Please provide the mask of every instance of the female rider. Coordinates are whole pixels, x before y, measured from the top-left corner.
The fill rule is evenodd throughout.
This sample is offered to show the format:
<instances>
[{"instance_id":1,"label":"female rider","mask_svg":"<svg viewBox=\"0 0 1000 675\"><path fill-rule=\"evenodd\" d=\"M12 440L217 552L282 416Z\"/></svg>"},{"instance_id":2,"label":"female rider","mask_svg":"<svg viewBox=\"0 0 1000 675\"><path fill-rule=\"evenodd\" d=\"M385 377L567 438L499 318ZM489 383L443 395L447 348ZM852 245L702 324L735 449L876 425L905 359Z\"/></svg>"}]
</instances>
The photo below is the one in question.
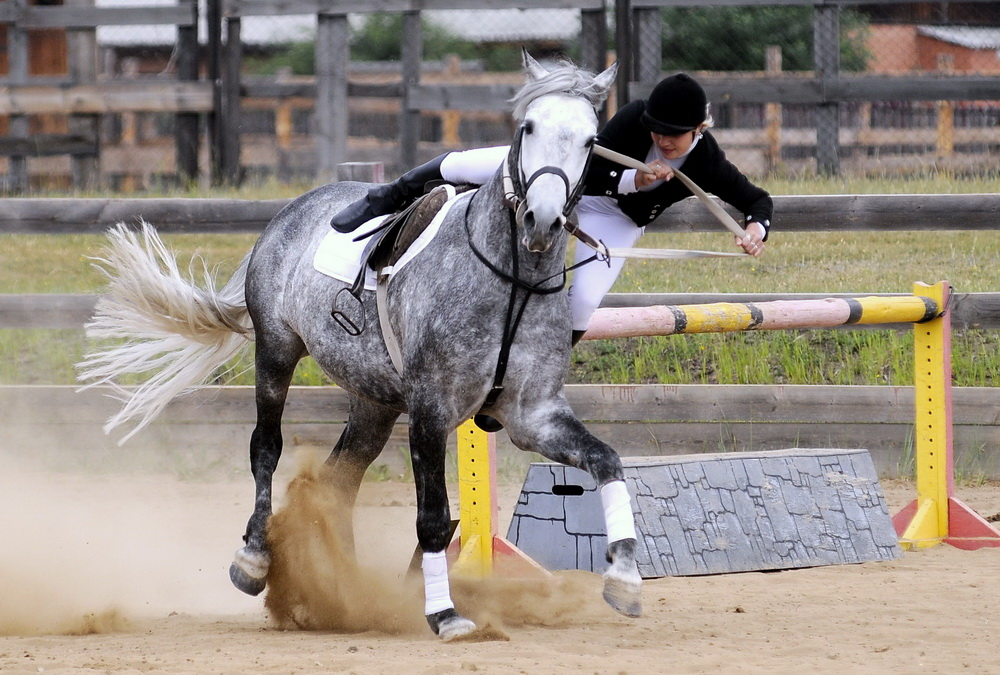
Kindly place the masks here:
<instances>
[{"instance_id":1,"label":"female rider","mask_svg":"<svg viewBox=\"0 0 1000 675\"><path fill-rule=\"evenodd\" d=\"M633 248L649 224L668 207L692 194L674 175L673 169L681 169L695 184L743 212L746 236L735 238L736 245L755 258L763 252L774 207L769 193L749 181L727 158L708 129L713 125L706 94L701 86L687 74L681 73L666 77L654 87L648 99L629 102L612 117L598 135L597 144L645 163L653 173L626 168L595 155L587 173L584 194L577 207L580 229L610 248ZM395 212L423 194L425 184L431 181L481 185L493 176L508 154L508 145L448 153L410 171L391 183L372 188L367 196L350 205L333 218L331 225L340 232L352 231L374 216ZM591 317L621 271L625 259L616 256L607 264L585 265L576 269L568 292L572 316L574 345L584 335ZM576 246L576 263L591 254L582 246Z\"/></svg>"}]
</instances>

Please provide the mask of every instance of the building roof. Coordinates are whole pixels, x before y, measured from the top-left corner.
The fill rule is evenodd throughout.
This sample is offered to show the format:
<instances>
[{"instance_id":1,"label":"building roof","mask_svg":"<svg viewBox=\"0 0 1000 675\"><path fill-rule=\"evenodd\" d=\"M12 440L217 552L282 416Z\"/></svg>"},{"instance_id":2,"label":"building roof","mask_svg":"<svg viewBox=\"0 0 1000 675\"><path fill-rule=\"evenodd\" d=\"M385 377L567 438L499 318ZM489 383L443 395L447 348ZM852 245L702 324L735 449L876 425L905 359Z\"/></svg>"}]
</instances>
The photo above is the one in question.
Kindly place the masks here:
<instances>
[{"instance_id":1,"label":"building roof","mask_svg":"<svg viewBox=\"0 0 1000 675\"><path fill-rule=\"evenodd\" d=\"M542 40L566 41L578 34L580 29L580 11L575 9L515 9L485 10L441 10L424 12L427 20L463 38L478 42L528 42ZM285 15L281 16L247 16L242 19L241 32L243 44L265 46L315 39L317 15ZM177 29L168 25L130 25L126 26L102 26L97 29L98 43L103 46L161 46L175 43ZM97 6L106 7L143 5L148 6L173 6L176 0L96 0ZM199 39L204 43L207 39L204 0L200 0L201 4ZM366 17L362 14L353 14L349 16L352 26L359 27Z\"/></svg>"},{"instance_id":2,"label":"building roof","mask_svg":"<svg viewBox=\"0 0 1000 675\"><path fill-rule=\"evenodd\" d=\"M918 26L918 34L948 43L970 49L1000 49L1000 27L939 26Z\"/></svg>"}]
</instances>

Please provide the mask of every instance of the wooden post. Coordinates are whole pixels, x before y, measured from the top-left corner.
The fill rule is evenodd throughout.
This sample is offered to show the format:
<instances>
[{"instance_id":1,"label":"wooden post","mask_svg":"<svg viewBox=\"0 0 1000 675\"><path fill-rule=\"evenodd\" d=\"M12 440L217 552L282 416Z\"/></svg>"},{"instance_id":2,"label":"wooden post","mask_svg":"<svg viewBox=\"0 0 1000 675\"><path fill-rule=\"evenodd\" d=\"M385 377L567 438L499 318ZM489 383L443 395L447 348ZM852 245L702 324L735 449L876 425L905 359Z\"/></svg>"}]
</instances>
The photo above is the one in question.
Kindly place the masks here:
<instances>
[{"instance_id":1,"label":"wooden post","mask_svg":"<svg viewBox=\"0 0 1000 675\"><path fill-rule=\"evenodd\" d=\"M210 182L215 185L223 183L222 174L223 157L222 124L224 112L221 72L222 52L223 48L221 35L222 25L221 0L207 0L206 11L206 19L208 38L206 71L206 77L213 85L213 111L208 115L207 126L209 133L209 164Z\"/></svg>"},{"instance_id":2,"label":"wooden post","mask_svg":"<svg viewBox=\"0 0 1000 675\"><path fill-rule=\"evenodd\" d=\"M420 135L421 114L419 110L411 110L409 106L409 86L419 84L421 77L422 51L422 32L419 11L407 11L403 15L402 68L403 98L400 116L400 145L401 155L400 160L404 171L418 164L418 151Z\"/></svg>"},{"instance_id":3,"label":"wooden post","mask_svg":"<svg viewBox=\"0 0 1000 675\"><path fill-rule=\"evenodd\" d=\"M581 66L595 72L600 72L608 67L607 60L607 30L605 8L594 10L581 10L581 38L580 42L581 54ZM602 126L608 119L610 104L605 104L599 114L599 122Z\"/></svg>"},{"instance_id":4,"label":"wooden post","mask_svg":"<svg viewBox=\"0 0 1000 675\"><path fill-rule=\"evenodd\" d=\"M241 140L240 136L241 114L241 70L242 60L241 17L231 16L226 19L227 35L222 66L223 78L223 110L221 123L222 131L222 176L225 183L235 186L241 183Z\"/></svg>"},{"instance_id":5,"label":"wooden post","mask_svg":"<svg viewBox=\"0 0 1000 675\"><path fill-rule=\"evenodd\" d=\"M618 108L622 107L630 101L629 92L629 85L634 76L633 68L632 39L632 18L631 4L629 0L615 0L615 39L617 60L619 67L616 82L616 98Z\"/></svg>"},{"instance_id":6,"label":"wooden post","mask_svg":"<svg viewBox=\"0 0 1000 675\"><path fill-rule=\"evenodd\" d=\"M840 5L815 5L814 10L814 68L816 76L826 85L835 83L839 76L840 62L839 46L840 42ZM840 175L839 152L839 101L827 101L816 106L816 151L817 171L824 175Z\"/></svg>"},{"instance_id":7,"label":"wooden post","mask_svg":"<svg viewBox=\"0 0 1000 675\"><path fill-rule=\"evenodd\" d=\"M28 31L13 24L8 24L7 29L9 79L13 85L27 84L29 69ZM13 193L25 192L29 186L27 158L23 156L9 156L8 161L8 190ZM29 123L27 115L10 115L9 120L9 135L14 138L29 138ZM27 5L27 0L7 0L19 9Z\"/></svg>"},{"instance_id":8,"label":"wooden post","mask_svg":"<svg viewBox=\"0 0 1000 675\"><path fill-rule=\"evenodd\" d=\"M67 36L68 68L72 81L78 85L92 85L96 83L98 56L96 36L96 28L69 30ZM99 154L74 155L70 157L73 188L79 190L94 190L100 185L100 165ZM69 116L68 128L70 133L94 140L99 139L100 127L100 116L93 114L78 114ZM65 0L66 6L95 6L95 0ZM94 144L96 148L100 147L99 141Z\"/></svg>"},{"instance_id":9,"label":"wooden post","mask_svg":"<svg viewBox=\"0 0 1000 675\"><path fill-rule=\"evenodd\" d=\"M775 173L780 166L781 158L781 144L782 108L780 103L765 103L765 123L767 144L766 155L766 165L769 173ZM782 63L782 53L780 45L767 45L765 55L765 69L768 76L775 77L780 76L783 68Z\"/></svg>"},{"instance_id":10,"label":"wooden post","mask_svg":"<svg viewBox=\"0 0 1000 675\"><path fill-rule=\"evenodd\" d=\"M948 100L937 101L936 140L936 153L939 160L953 157L954 149L954 118L953 103ZM954 59L952 54L942 53L937 56L937 71L943 74L950 75L954 73Z\"/></svg>"},{"instance_id":11,"label":"wooden post","mask_svg":"<svg viewBox=\"0 0 1000 675\"><path fill-rule=\"evenodd\" d=\"M199 173L199 115L195 113L179 113L176 117L175 147L176 152L175 159L176 168L179 184L191 184L197 180ZM191 24L178 26L177 51L178 60L177 67L178 81L197 81L199 76L198 9L197 0L180 0L181 4L189 5L193 22Z\"/></svg>"},{"instance_id":12,"label":"wooden post","mask_svg":"<svg viewBox=\"0 0 1000 675\"><path fill-rule=\"evenodd\" d=\"M347 15L318 14L318 30L315 51L317 94L315 112L317 123L316 149L317 153L317 180L322 183L333 179L337 165L347 160L348 108L349 27Z\"/></svg>"},{"instance_id":13,"label":"wooden post","mask_svg":"<svg viewBox=\"0 0 1000 675\"><path fill-rule=\"evenodd\" d=\"M385 181L384 170L384 165L380 162L348 162L337 165L336 181L355 181L375 183L381 183Z\"/></svg>"},{"instance_id":14,"label":"wooden post","mask_svg":"<svg viewBox=\"0 0 1000 675\"><path fill-rule=\"evenodd\" d=\"M441 112L442 126L442 144L446 147L456 148L460 146L461 141L459 132L461 116L458 110L445 110ZM460 72L460 58L456 55L452 54L447 56L445 60L445 71L448 81L453 83Z\"/></svg>"},{"instance_id":15,"label":"wooden post","mask_svg":"<svg viewBox=\"0 0 1000 675\"><path fill-rule=\"evenodd\" d=\"M635 79L640 82L654 84L659 81L661 73L662 55L662 24L659 8L636 8L634 12L634 70Z\"/></svg>"},{"instance_id":16,"label":"wooden post","mask_svg":"<svg viewBox=\"0 0 1000 675\"><path fill-rule=\"evenodd\" d=\"M121 113L121 132L120 145L126 149L136 146L138 138L138 113L130 111ZM141 177L145 177L146 167L129 167L122 178L120 189L124 192L134 192L139 186L144 186L145 182ZM139 64L137 57L128 57L122 60L122 77L127 80L134 80L138 78ZM136 171L140 173L140 178L137 182Z\"/></svg>"}]
</instances>

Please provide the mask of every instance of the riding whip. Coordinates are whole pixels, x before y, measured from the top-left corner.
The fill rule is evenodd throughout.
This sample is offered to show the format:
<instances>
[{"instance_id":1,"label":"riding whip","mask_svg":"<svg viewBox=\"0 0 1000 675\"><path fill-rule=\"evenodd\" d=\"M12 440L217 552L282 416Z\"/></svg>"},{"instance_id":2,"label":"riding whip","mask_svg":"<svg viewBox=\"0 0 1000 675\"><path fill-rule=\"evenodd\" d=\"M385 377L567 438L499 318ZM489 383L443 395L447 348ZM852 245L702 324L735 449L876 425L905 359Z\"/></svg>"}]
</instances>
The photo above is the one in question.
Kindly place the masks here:
<instances>
[{"instance_id":1,"label":"riding whip","mask_svg":"<svg viewBox=\"0 0 1000 675\"><path fill-rule=\"evenodd\" d=\"M703 202L715 218L741 240L748 237L744 229L714 200L679 169L673 168L673 173L699 200ZM645 163L628 156L595 144L593 148L594 154L627 167L648 173L654 173Z\"/></svg>"}]
</instances>

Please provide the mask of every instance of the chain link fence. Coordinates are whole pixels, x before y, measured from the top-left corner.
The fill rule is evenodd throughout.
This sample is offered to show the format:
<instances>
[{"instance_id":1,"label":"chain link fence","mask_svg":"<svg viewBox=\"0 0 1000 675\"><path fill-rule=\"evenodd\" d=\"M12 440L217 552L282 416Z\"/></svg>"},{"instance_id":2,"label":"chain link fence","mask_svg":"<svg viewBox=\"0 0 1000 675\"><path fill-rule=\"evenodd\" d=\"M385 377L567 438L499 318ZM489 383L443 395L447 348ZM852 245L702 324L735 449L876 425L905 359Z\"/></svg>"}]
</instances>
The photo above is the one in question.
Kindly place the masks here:
<instances>
[{"instance_id":1,"label":"chain link fence","mask_svg":"<svg viewBox=\"0 0 1000 675\"><path fill-rule=\"evenodd\" d=\"M1000 147L1000 2L799 5L750 2L745 6L678 6L675 1L631 0L638 10L654 17L628 34L615 25L615 2L606 3L608 59L639 65L619 76L649 86L663 75L685 70L708 82L765 76L793 84L812 78L833 80L858 75L876 77L997 78L991 94L941 100L922 99L919 91L901 100L851 97L833 103L712 100L717 132L731 156L749 173L811 170L824 165L842 171L915 170L928 165L983 171ZM520 84L520 47L525 46L539 59L564 55L579 61L581 46L581 8L468 9L421 11L423 65L420 82L448 84ZM316 102L308 94L243 100L241 161L250 174L275 175L283 179L308 178L315 167ZM167 185L177 180L172 136L178 115L166 112L105 113L100 120L101 167L108 186L128 190ZM243 78L307 85L314 82L317 15L242 16ZM177 79L178 27L171 25L98 26L98 81L171 80ZM401 82L401 14L350 14L350 82L385 86ZM508 142L511 128L506 110L424 111L420 123L421 153ZM349 159L384 161L391 167L400 136L400 98L357 96L350 99ZM172 6L180 0L95 0L98 7ZM35 174L61 173L66 158L37 158ZM199 42L207 48L207 0L199 1ZM210 161L206 140L201 143L199 165L206 174ZM836 43L834 52L817 50L817 39ZM35 49L33 58L55 59L51 50ZM48 128L36 120L32 132ZM202 139L209 134L203 118ZM615 44L629 34L628 44Z\"/></svg>"}]
</instances>

